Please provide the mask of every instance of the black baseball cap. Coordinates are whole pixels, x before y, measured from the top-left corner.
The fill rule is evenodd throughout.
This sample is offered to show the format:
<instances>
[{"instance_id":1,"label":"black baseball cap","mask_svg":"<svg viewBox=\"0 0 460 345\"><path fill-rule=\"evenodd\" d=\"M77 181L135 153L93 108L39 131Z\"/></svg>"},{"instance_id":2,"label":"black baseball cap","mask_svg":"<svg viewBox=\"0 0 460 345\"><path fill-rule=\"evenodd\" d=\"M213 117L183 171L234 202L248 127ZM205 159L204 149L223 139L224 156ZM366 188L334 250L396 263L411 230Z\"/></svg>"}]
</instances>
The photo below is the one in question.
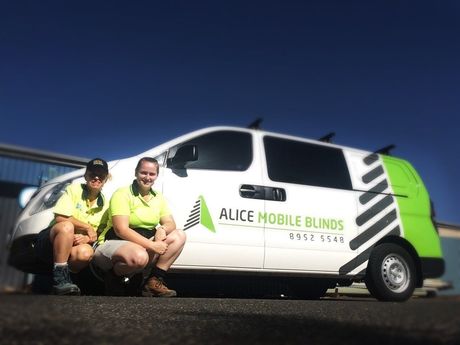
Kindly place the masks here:
<instances>
[{"instance_id":1,"label":"black baseball cap","mask_svg":"<svg viewBox=\"0 0 460 345\"><path fill-rule=\"evenodd\" d=\"M91 172L99 176L99 175L104 176L104 177L108 175L109 171L108 170L108 165L106 161L100 158L94 158L88 162L86 166L86 170L87 172Z\"/></svg>"}]
</instances>

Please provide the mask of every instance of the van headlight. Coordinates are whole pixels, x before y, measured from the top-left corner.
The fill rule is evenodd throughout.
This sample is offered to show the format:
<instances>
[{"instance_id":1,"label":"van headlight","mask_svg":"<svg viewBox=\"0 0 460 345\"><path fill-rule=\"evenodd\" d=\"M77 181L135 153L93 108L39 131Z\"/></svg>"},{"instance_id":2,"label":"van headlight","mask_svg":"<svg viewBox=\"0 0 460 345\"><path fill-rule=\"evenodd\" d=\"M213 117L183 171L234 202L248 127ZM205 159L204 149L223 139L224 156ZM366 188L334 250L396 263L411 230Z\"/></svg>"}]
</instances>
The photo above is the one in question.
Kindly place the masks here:
<instances>
[{"instance_id":1,"label":"van headlight","mask_svg":"<svg viewBox=\"0 0 460 345\"><path fill-rule=\"evenodd\" d=\"M27 187L23 189L22 189L19 194L18 199L19 206L23 209L27 206L28 202L36 196L38 192L38 188L36 187Z\"/></svg>"},{"instance_id":2,"label":"van headlight","mask_svg":"<svg viewBox=\"0 0 460 345\"><path fill-rule=\"evenodd\" d=\"M30 212L31 215L38 213L53 207L65 191L66 187L72 182L72 180L68 180L54 185L43 193L38 193L39 198L34 204Z\"/></svg>"}]
</instances>

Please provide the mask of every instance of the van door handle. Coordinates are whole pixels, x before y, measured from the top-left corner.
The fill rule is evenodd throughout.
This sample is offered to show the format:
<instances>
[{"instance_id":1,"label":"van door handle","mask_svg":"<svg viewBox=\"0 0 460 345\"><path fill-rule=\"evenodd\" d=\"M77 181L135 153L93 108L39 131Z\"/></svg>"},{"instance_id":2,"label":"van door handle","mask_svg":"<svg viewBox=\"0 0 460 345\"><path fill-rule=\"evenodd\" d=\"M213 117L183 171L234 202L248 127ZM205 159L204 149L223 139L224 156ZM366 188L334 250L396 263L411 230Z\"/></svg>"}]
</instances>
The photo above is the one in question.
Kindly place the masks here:
<instances>
[{"instance_id":1,"label":"van door handle","mask_svg":"<svg viewBox=\"0 0 460 345\"><path fill-rule=\"evenodd\" d=\"M270 188L271 190L272 199L268 199L267 197L267 200L282 201L286 201L286 193L285 189L281 188Z\"/></svg>"},{"instance_id":2,"label":"van door handle","mask_svg":"<svg viewBox=\"0 0 460 345\"><path fill-rule=\"evenodd\" d=\"M245 184L240 186L239 193L241 197L246 198L260 199L264 199L265 193L264 188L261 186L253 185L249 185Z\"/></svg>"},{"instance_id":3,"label":"van door handle","mask_svg":"<svg viewBox=\"0 0 460 345\"><path fill-rule=\"evenodd\" d=\"M286 201L286 192L283 188L253 185L244 184L240 186L239 193L241 197L245 198L260 199L276 201Z\"/></svg>"}]
</instances>

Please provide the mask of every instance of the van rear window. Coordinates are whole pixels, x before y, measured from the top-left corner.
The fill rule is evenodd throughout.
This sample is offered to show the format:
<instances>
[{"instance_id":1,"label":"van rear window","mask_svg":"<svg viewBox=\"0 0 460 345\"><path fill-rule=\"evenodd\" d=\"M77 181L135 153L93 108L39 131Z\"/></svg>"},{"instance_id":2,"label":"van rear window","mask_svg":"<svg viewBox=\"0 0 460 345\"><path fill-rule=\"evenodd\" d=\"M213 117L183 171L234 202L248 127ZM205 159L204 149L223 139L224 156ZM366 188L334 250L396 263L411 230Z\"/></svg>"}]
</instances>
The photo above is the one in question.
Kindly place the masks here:
<instances>
[{"instance_id":1,"label":"van rear window","mask_svg":"<svg viewBox=\"0 0 460 345\"><path fill-rule=\"evenodd\" d=\"M270 136L264 137L265 153L269 178L274 181L332 188L345 189L351 190L352 186L348 168L342 150L335 148L303 142L296 141Z\"/></svg>"}]
</instances>

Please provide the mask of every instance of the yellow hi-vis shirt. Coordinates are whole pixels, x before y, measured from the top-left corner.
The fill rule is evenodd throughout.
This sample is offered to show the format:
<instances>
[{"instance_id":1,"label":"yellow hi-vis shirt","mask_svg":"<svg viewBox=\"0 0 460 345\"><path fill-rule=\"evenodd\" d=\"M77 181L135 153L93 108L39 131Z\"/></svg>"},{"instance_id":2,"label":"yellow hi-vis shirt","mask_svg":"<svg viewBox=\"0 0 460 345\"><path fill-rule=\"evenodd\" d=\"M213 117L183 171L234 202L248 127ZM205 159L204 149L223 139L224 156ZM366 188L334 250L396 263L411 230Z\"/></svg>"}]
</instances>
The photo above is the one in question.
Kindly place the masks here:
<instances>
[{"instance_id":1,"label":"yellow hi-vis shirt","mask_svg":"<svg viewBox=\"0 0 460 345\"><path fill-rule=\"evenodd\" d=\"M102 232L98 238L98 242L101 243L105 241L105 236L109 229L113 228L112 216L121 215L129 216L129 227L132 229L139 228L151 230L159 224L161 218L172 214L163 195L159 191L150 190L151 198L148 202L144 200L139 191L138 185L135 179L131 185L117 189L112 196L110 202L108 222L106 229Z\"/></svg>"},{"instance_id":2,"label":"yellow hi-vis shirt","mask_svg":"<svg viewBox=\"0 0 460 345\"><path fill-rule=\"evenodd\" d=\"M85 184L75 183L67 186L63 195L58 200L53 211L56 214L74 218L91 225L96 231L100 225L106 226L107 218L108 203L105 201L105 197L100 192L94 204L90 205L88 198L88 192ZM54 219L50 225L55 225Z\"/></svg>"}]
</instances>

